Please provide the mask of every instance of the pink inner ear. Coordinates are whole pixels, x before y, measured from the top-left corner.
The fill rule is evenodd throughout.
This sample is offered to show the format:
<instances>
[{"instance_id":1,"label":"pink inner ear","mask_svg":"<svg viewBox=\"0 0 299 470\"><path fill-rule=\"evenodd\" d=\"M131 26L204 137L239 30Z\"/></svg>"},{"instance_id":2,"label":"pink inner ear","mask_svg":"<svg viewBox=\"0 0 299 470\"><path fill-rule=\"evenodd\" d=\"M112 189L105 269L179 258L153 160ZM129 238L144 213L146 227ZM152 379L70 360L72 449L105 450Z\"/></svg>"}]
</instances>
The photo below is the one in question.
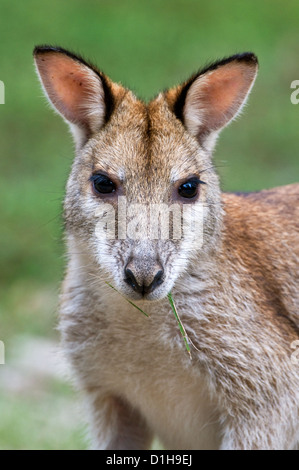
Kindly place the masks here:
<instances>
[{"instance_id":1,"label":"pink inner ear","mask_svg":"<svg viewBox=\"0 0 299 470\"><path fill-rule=\"evenodd\" d=\"M244 87L244 81L242 76L239 71L233 70L226 70L219 73L215 72L215 76L212 78L211 82L204 86L202 91L206 102L216 114L221 113L227 113L232 106L233 106L236 99Z\"/></svg>"},{"instance_id":2,"label":"pink inner ear","mask_svg":"<svg viewBox=\"0 0 299 470\"><path fill-rule=\"evenodd\" d=\"M88 118L88 108L92 107L92 99L93 95L101 93L101 85L100 80L91 70L77 62L68 56L53 52L46 54L42 54L36 59L43 83L51 100L61 114L68 120L73 123L78 124L88 129L89 125ZM94 101L96 101L96 97L94 95Z\"/></svg>"},{"instance_id":3,"label":"pink inner ear","mask_svg":"<svg viewBox=\"0 0 299 470\"><path fill-rule=\"evenodd\" d=\"M196 116L196 108L200 123L199 132L218 130L230 121L242 105L253 81L255 74L255 69L247 64L241 64L237 62L233 62L212 71L205 76L199 77L198 81L193 84L190 91L190 97L187 102L193 111L193 116Z\"/></svg>"},{"instance_id":4,"label":"pink inner ear","mask_svg":"<svg viewBox=\"0 0 299 470\"><path fill-rule=\"evenodd\" d=\"M79 67L68 67L70 66L61 60L61 68L58 63L58 69L50 70L50 71L54 86L54 90L66 107L71 110L75 111L79 108L79 104L83 96L87 94L87 89L85 81L87 77L84 74Z\"/></svg>"}]
</instances>

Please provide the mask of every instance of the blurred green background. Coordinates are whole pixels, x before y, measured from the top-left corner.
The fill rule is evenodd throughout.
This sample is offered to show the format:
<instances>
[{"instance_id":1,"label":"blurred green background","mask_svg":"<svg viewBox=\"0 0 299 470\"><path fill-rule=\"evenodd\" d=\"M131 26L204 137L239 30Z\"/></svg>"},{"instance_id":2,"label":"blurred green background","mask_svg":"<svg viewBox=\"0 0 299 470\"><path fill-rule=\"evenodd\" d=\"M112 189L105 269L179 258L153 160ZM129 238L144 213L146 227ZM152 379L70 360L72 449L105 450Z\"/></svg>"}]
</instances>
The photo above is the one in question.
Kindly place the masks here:
<instances>
[{"instance_id":1,"label":"blurred green background","mask_svg":"<svg viewBox=\"0 0 299 470\"><path fill-rule=\"evenodd\" d=\"M298 181L299 168L298 147L299 106L290 104L291 82L299 78L299 1L253 0L249 2L198 0L52 0L48 2L0 0L0 79L5 83L5 104L0 106L1 169L0 174L1 197L0 270L0 338L6 345L6 365L0 365L0 449L20 448L25 449L86 448L85 432L78 409L77 397L61 374L55 372L50 353L57 341L56 325L57 321L56 308L60 282L64 264L61 211L64 187L72 159L73 145L66 124L47 107L33 68L32 50L35 44L55 44L80 53L93 61L115 81L119 81L132 89L142 98L149 99L159 91L182 81L207 62L239 52L252 51L259 56L260 72L248 105L242 117L225 130L219 141L215 156L224 190L250 191Z\"/></svg>"}]
</instances>

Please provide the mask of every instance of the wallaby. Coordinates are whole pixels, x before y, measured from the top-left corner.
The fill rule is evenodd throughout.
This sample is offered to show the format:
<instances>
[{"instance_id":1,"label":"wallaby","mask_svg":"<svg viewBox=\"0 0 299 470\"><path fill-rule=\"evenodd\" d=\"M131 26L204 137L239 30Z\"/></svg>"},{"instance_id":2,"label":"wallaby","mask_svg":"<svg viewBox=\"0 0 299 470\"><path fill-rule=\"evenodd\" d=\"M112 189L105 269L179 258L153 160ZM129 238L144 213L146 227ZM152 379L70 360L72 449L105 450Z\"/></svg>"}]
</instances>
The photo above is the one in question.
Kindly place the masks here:
<instances>
[{"instance_id":1,"label":"wallaby","mask_svg":"<svg viewBox=\"0 0 299 470\"><path fill-rule=\"evenodd\" d=\"M86 398L86 419L90 424L92 447L98 449L150 449L153 437L157 435L165 449L296 449L299 442L299 364L291 358L299 336L299 184L248 194L222 194L211 158L218 133L241 111L256 77L259 62L253 53L239 54L211 64L181 85L161 93L147 104L136 98L132 92L115 83L90 63L66 50L49 46L38 46L33 52L40 79L49 100L70 126L76 145L76 156L67 185L64 207L68 265L61 296L60 327L63 348L72 366L76 385ZM147 224L149 206L192 208L199 223L184 223L185 217L169 211L169 237L155 236L136 236ZM191 359L168 300L170 291L188 339ZM123 233L126 220L128 225L137 222L130 235ZM173 235L175 223L182 228L181 237ZM120 200L126 204L126 217L119 211ZM106 217L110 206L115 219ZM98 224L104 220L102 234Z\"/></svg>"}]
</instances>

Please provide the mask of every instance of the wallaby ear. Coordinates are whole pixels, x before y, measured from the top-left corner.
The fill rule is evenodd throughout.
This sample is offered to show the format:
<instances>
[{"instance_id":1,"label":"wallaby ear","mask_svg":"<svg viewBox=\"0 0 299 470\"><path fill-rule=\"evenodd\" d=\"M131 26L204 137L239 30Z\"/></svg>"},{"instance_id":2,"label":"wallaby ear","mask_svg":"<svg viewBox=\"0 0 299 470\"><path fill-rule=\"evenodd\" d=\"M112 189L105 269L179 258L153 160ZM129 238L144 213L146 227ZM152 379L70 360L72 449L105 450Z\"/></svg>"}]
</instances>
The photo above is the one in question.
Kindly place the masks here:
<instances>
[{"instance_id":1,"label":"wallaby ear","mask_svg":"<svg viewBox=\"0 0 299 470\"><path fill-rule=\"evenodd\" d=\"M189 132L198 139L200 143L211 151L219 131L238 115L246 101L255 80L258 68L258 62L256 56L250 53L236 55L215 63L206 68L195 75L189 80L179 87L170 91L166 94L166 98L175 114L183 123Z\"/></svg>"},{"instance_id":2,"label":"wallaby ear","mask_svg":"<svg viewBox=\"0 0 299 470\"><path fill-rule=\"evenodd\" d=\"M102 73L79 57L63 49L50 46L37 46L34 50L34 58L37 70L46 95L53 106L69 124L77 145L82 145L91 135L99 130L109 118L112 111L113 99L108 80Z\"/></svg>"}]
</instances>

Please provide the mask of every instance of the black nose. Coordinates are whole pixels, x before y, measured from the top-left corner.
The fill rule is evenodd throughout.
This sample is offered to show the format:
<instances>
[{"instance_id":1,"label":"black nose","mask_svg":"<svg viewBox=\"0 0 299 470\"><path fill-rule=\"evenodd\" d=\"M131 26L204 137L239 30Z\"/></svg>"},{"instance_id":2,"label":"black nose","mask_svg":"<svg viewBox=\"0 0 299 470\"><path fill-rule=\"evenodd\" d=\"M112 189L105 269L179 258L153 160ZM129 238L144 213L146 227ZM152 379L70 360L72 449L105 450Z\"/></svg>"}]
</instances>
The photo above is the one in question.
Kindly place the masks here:
<instances>
[{"instance_id":1,"label":"black nose","mask_svg":"<svg viewBox=\"0 0 299 470\"><path fill-rule=\"evenodd\" d=\"M132 270L128 267L126 267L125 270L125 282L133 288L133 290L143 295L147 294L151 292L158 286L163 283L164 279L163 278L164 272L162 267L154 274L152 282L151 281L148 285L144 279L142 282L138 283L134 274Z\"/></svg>"}]
</instances>

